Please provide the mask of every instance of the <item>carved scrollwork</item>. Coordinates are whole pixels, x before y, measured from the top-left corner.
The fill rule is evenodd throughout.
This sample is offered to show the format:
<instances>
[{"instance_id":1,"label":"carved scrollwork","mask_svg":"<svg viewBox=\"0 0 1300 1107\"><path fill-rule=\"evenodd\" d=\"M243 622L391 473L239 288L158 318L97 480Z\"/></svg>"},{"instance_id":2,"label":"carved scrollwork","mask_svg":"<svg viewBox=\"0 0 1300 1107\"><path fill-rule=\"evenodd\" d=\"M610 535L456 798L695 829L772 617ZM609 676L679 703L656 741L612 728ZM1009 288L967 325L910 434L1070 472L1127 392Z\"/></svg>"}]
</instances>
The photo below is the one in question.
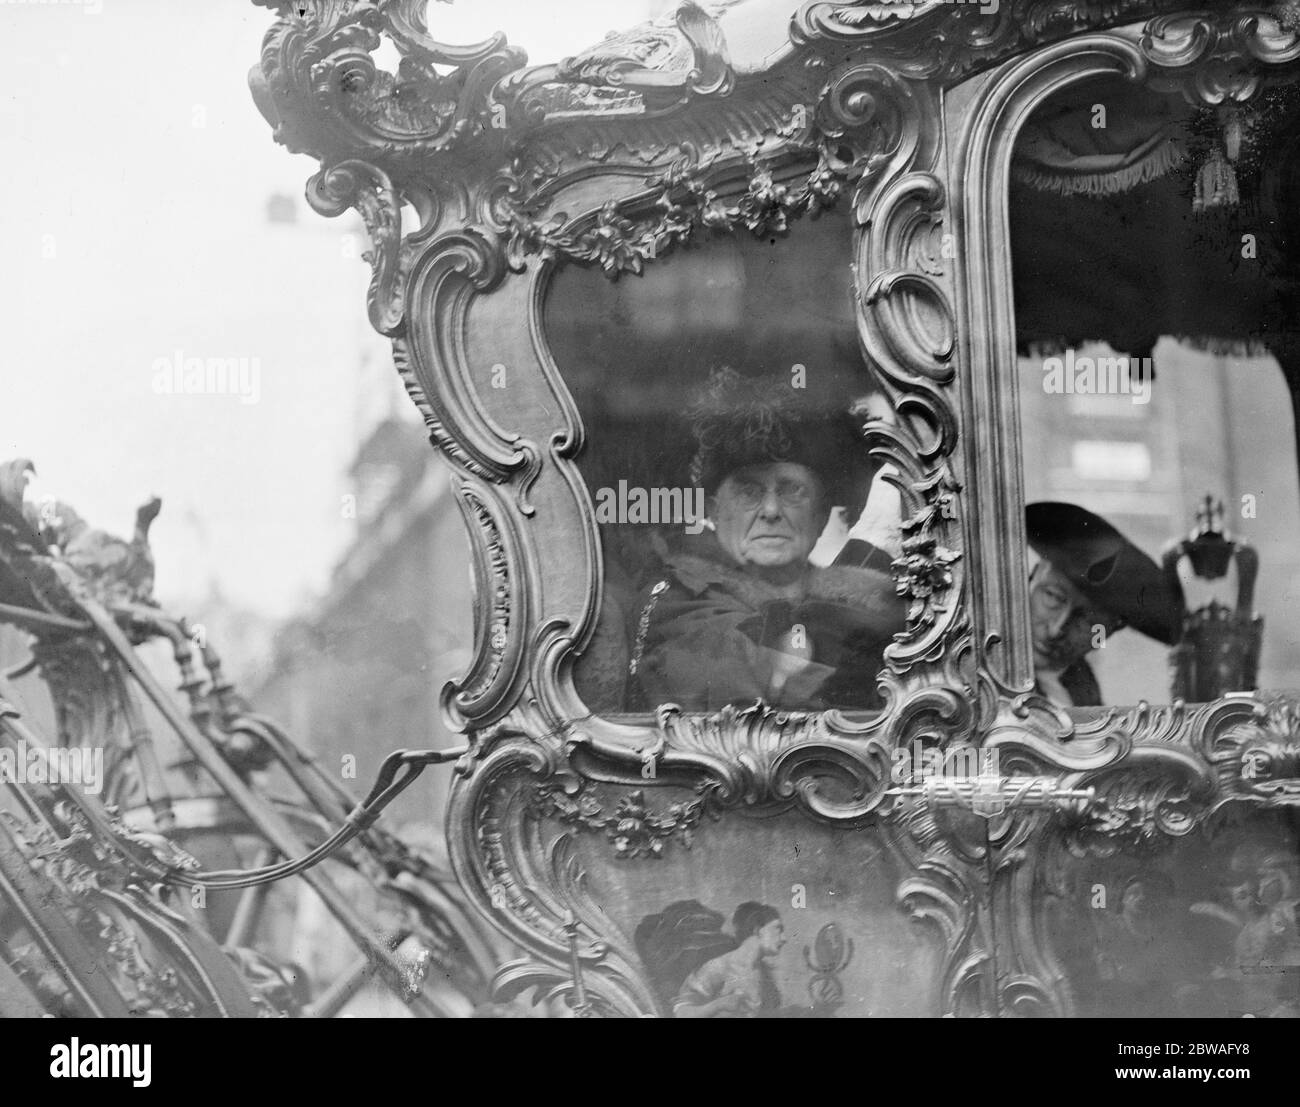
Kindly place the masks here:
<instances>
[{"instance_id":1,"label":"carved scrollwork","mask_svg":"<svg viewBox=\"0 0 1300 1107\"><path fill-rule=\"evenodd\" d=\"M63 640L52 638L34 642L32 651L55 704L58 744L65 748L101 748L105 749L104 788L106 803L127 804L139 802L143 795L153 798L160 794L160 774L152 756L141 762L140 748L152 746L139 706L119 666L114 663L100 643L83 639Z\"/></svg>"},{"instance_id":2,"label":"carved scrollwork","mask_svg":"<svg viewBox=\"0 0 1300 1107\"><path fill-rule=\"evenodd\" d=\"M1096 789L1096 800L1067 819L1067 841L1075 852L1110 855L1123 848L1140 848L1185 835L1209 820L1226 804L1243 803L1259 809L1291 805L1300 793L1300 706L1294 696L1259 697L1242 693L1194 709L1180 703L1164 708L1138 707L1127 712L1114 709L1075 729L1069 742L1012 729L990 735L988 744L1027 763L1075 773L1073 782Z\"/></svg>"},{"instance_id":3,"label":"carved scrollwork","mask_svg":"<svg viewBox=\"0 0 1300 1107\"><path fill-rule=\"evenodd\" d=\"M984 999L994 967L991 952L980 936L975 890L968 875L942 851L930 854L917 865L917 875L904 880L898 890L898 903L916 923L935 930L945 952L940 985L940 1006L944 1013L960 1017L977 1015L985 1008Z\"/></svg>"},{"instance_id":4,"label":"carved scrollwork","mask_svg":"<svg viewBox=\"0 0 1300 1107\"><path fill-rule=\"evenodd\" d=\"M802 4L792 22L795 41L809 42L819 38L835 41L857 41L909 22L918 17L943 9L939 0L905 0L901 3L883 2L868 0L846 3L841 0L816 0Z\"/></svg>"},{"instance_id":5,"label":"carved scrollwork","mask_svg":"<svg viewBox=\"0 0 1300 1107\"><path fill-rule=\"evenodd\" d=\"M587 834L606 839L613 865L657 864L670 856L670 843L687 850L712 848L705 826L738 812L776 812L795 806L830 826L879 826L889 849L907 858L913 875L899 887L900 902L918 919L937 923L950 986L946 1003L972 1014L967 988L978 988L990 958L975 906L979 885L968 860L953 852L933 816L922 806L892 795L893 748L871 722L853 723L834 714L784 714L756 705L730 709L707 718L664 712L666 740L660 749L643 752L610 746L588 738L576 727L526 740L509 721L478 735L473 764L453 791L453 819L477 831L452 837L453 858L461 879L504 932L530 951L532 958L502 967L495 991L503 1000L532 989L572 998L579 986L602 1014L662 1013L656 996L633 985L641 976L629 943L589 895L576 844ZM565 941L566 925L581 935L575 953Z\"/></svg>"},{"instance_id":6,"label":"carved scrollwork","mask_svg":"<svg viewBox=\"0 0 1300 1107\"><path fill-rule=\"evenodd\" d=\"M1300 743L1294 697L1263 700L1244 695L1194 708L1183 706L1108 711L1070 732L1033 704L1018 720L1014 712L987 732L982 748L997 753L1000 773L1056 773L1061 799L1044 812L1008 810L989 824L989 838L982 848L956 825L930 832L930 849L962 856L991 873L991 903L999 937L996 990L987 993L999 1014L1070 1015L1074 1002L1062 968L1046 940L1046 888L1061 896L1069 868L1088 859L1153 858L1173 842L1209 827L1229 803L1260 811L1292 803ZM1251 778L1252 749L1262 751L1258 760L1267 775L1257 791ZM925 823L920 828L912 837L920 846L926 843Z\"/></svg>"},{"instance_id":7,"label":"carved scrollwork","mask_svg":"<svg viewBox=\"0 0 1300 1107\"><path fill-rule=\"evenodd\" d=\"M1281 65L1300 59L1300 30L1265 8L1252 11L1239 9L1226 13L1204 12L1159 16L1146 25L1139 42L1143 54L1160 72L1151 83L1156 88L1181 89L1188 102L1212 104L1250 99L1260 87L1263 66Z\"/></svg>"},{"instance_id":8,"label":"carved scrollwork","mask_svg":"<svg viewBox=\"0 0 1300 1107\"><path fill-rule=\"evenodd\" d=\"M847 143L854 156L846 160L860 171L863 186L870 184L891 164L912 160L919 144L927 139L922 122L926 100L924 90L913 85L885 66L869 63L846 63L832 73L821 93L817 109L817 124L829 148Z\"/></svg>"},{"instance_id":9,"label":"carved scrollwork","mask_svg":"<svg viewBox=\"0 0 1300 1107\"><path fill-rule=\"evenodd\" d=\"M356 159L349 159L322 170L308 180L306 195L313 209L328 217L334 217L353 207L359 211L369 233L372 249L362 256L372 265L373 274L368 296L370 322L378 332L391 336L399 332L404 318L405 277L411 261L411 248L402 242L400 199L387 174L375 166Z\"/></svg>"},{"instance_id":10,"label":"carved scrollwork","mask_svg":"<svg viewBox=\"0 0 1300 1107\"><path fill-rule=\"evenodd\" d=\"M684 3L667 18L608 35L602 42L560 62L511 73L494 89L493 106L511 129L539 129L546 124L582 118L651 120L698 98L726 97L736 82L721 32L712 17L694 3Z\"/></svg>"},{"instance_id":11,"label":"carved scrollwork","mask_svg":"<svg viewBox=\"0 0 1300 1107\"><path fill-rule=\"evenodd\" d=\"M560 63L555 74L563 81L636 90L650 109L681 103L688 93L700 96L726 95L733 87L735 78L727 58L725 42L715 21L700 6L687 2L673 12L672 23L660 21L608 36L603 42Z\"/></svg>"},{"instance_id":12,"label":"carved scrollwork","mask_svg":"<svg viewBox=\"0 0 1300 1107\"><path fill-rule=\"evenodd\" d=\"M566 768L562 743L556 735L537 742L509 726L502 726L480 737L472 776L458 782L452 793L451 817L475 829L473 835L453 835L448 842L460 882L499 928L531 955L501 967L494 982L494 994L505 1001L539 987L553 998L572 999L578 987L597 1015L626 1016L661 1012L656 998L635 967L636 959L625 936L612 931L607 917L586 891L586 874L574 853L572 833L548 836L548 820L536 816L546 809L547 799L538 797L538 787L579 792L579 780ZM573 819L585 818L580 807Z\"/></svg>"},{"instance_id":13,"label":"carved scrollwork","mask_svg":"<svg viewBox=\"0 0 1300 1107\"><path fill-rule=\"evenodd\" d=\"M1097 799L1067 840L1081 854L1091 851L1108 857L1125 849L1138 850L1165 838L1187 835L1203 817L1213 787L1207 767L1185 751L1167 748L1136 747L1118 770L1089 780L1097 790Z\"/></svg>"},{"instance_id":14,"label":"carved scrollwork","mask_svg":"<svg viewBox=\"0 0 1300 1107\"><path fill-rule=\"evenodd\" d=\"M987 736L978 749L996 751L998 806L987 811L963 798L962 781L937 781L935 789L890 787L897 778L898 716L855 723L836 714L777 713L758 704L705 717L662 711L663 746L646 752L602 744L575 727L523 744L507 728L484 740L488 761L513 748L512 776L495 803L501 819L486 823L479 842L493 846L476 864L516 892L495 891L497 904L535 931L554 932L551 969L518 967L518 980L548 979L562 989L566 973L559 921L582 908L581 871L554 869L575 864L573 850L537 834L535 822L605 837L613 843L612 862L665 857L664 844L704 825L702 816L797 807L831 826L879 826L911 872L898 887L899 904L919 922L932 925L943 946L940 1004L944 1013L1069 1014L1072 1003L1050 951L1042 946L1043 925L1023 910L1035 872L1062 842L1070 856L1106 858L1123 851L1152 851L1205 825L1226 802L1285 803L1293 791L1266 786L1252 795L1249 780L1238 780L1251 749L1266 750L1272 761L1266 784L1293 783L1300 741L1294 725L1300 709L1293 700L1264 702L1244 696L1188 711L1185 707L1108 712L1070 733L1053 714L1029 702L1021 715L1009 710L992 726L976 726L970 711L957 725ZM583 980L598 991L607 985L602 957L624 940L603 924L584 964ZM950 752L949 726L931 723L930 739ZM942 710L936 701L904 707L937 720ZM537 888L527 877L544 863L553 883ZM658 788L688 791L688 799L655 800ZM603 799L596 782L613 787L618 800ZM930 688L911 693L915 701L947 690ZM995 958L991 927L1002 935Z\"/></svg>"},{"instance_id":15,"label":"carved scrollwork","mask_svg":"<svg viewBox=\"0 0 1300 1107\"><path fill-rule=\"evenodd\" d=\"M1293 698L1278 696L1261 700L1255 697L1230 696L1211 710L1197 737L1199 750L1215 769L1220 792L1227 798L1245 800L1262 807L1276 807L1300 804L1300 702Z\"/></svg>"},{"instance_id":16,"label":"carved scrollwork","mask_svg":"<svg viewBox=\"0 0 1300 1107\"><path fill-rule=\"evenodd\" d=\"M1063 967L1047 940L1049 902L1070 895L1071 874L1086 863L1153 862L1178 842L1213 830L1221 813L1232 807L1237 825L1244 825L1244 816L1294 804L1300 768L1300 710L1295 696L1261 698L1242 694L1206 705L1112 710L1079 727L1069 741L1006 732L994 742L1015 761L1075 770L1068 779L1095 792L1095 800L1075 808L1065 807L1003 858L1007 866L997 902L999 931L1010 936L999 959L1005 995L1015 982L1032 984L1040 997L1029 1006L1047 1005L1042 1013L1071 1014L1075 1007Z\"/></svg>"},{"instance_id":17,"label":"carved scrollwork","mask_svg":"<svg viewBox=\"0 0 1300 1107\"><path fill-rule=\"evenodd\" d=\"M532 514L527 494L541 467L541 451L535 443L500 430L488 420L471 379L464 346L471 293L482 293L494 288L504 274L504 259L495 236L484 228L473 226L441 236L428 245L414 262L406 290L408 309L420 323L409 327L399 368L425 416L435 443L472 475L501 484L517 471L516 495L522 513Z\"/></svg>"},{"instance_id":18,"label":"carved scrollwork","mask_svg":"<svg viewBox=\"0 0 1300 1107\"><path fill-rule=\"evenodd\" d=\"M663 705L658 712L659 730L665 740L657 758L663 769L705 772L716 790L713 801L720 810L734 806L779 808L794 805L817 818L836 823L852 823L888 809L892 747L881 733L881 718L854 721L841 714L779 711L759 702L744 707L728 706L711 715L685 714L674 705ZM608 747L601 747L607 755L615 752Z\"/></svg>"},{"instance_id":19,"label":"carved scrollwork","mask_svg":"<svg viewBox=\"0 0 1300 1107\"><path fill-rule=\"evenodd\" d=\"M533 254L548 262L571 261L599 265L608 276L641 272L643 265L690 238L697 230L733 231L743 227L759 237L784 234L794 220L806 214L814 216L837 203L849 180L875 177L894 161L910 159L923 135L919 102L906 83L881 66L841 66L821 89L813 112L798 102L791 107L787 142L778 144L780 155L751 153L744 165L745 177L736 188L737 158L722 151L703 159L692 153L675 160L662 175L647 180L653 199L606 205L587 222L566 223L562 216L541 222L533 213L544 178L532 180L526 188L517 181L501 191L500 220L509 234L507 253L513 268L521 268L525 257ZM794 157L815 158L816 166L802 175L777 172L778 161ZM722 199L724 183L733 200Z\"/></svg>"},{"instance_id":20,"label":"carved scrollwork","mask_svg":"<svg viewBox=\"0 0 1300 1107\"><path fill-rule=\"evenodd\" d=\"M935 483L932 487L936 490L928 503L902 523L903 540L902 553L892 564L897 593L909 600L908 623L911 630L928 630L948 608L945 601L954 584L952 565L962 557L960 553L941 544L941 537L946 528L939 520L955 518L956 485L950 480Z\"/></svg>"},{"instance_id":21,"label":"carved scrollwork","mask_svg":"<svg viewBox=\"0 0 1300 1107\"><path fill-rule=\"evenodd\" d=\"M425 0L257 0L280 13L264 40L260 63L249 76L255 101L275 130L275 139L295 151L312 153L334 162L355 158L428 156L482 134L489 124L489 92L498 79L526 62L523 51L507 45L501 34L465 47L436 42L428 33L424 18ZM383 34L391 38L403 57L395 76L377 67L372 56Z\"/></svg>"},{"instance_id":22,"label":"carved scrollwork","mask_svg":"<svg viewBox=\"0 0 1300 1107\"><path fill-rule=\"evenodd\" d=\"M860 296L870 322L868 350L887 379L900 386L922 378L921 389L935 395L923 382L947 383L953 377L956 323L948 295L939 281L943 274L941 234L944 200L942 184L929 174L910 174L893 180L873 200L862 219L871 277ZM950 436L954 427L943 427Z\"/></svg>"},{"instance_id":23,"label":"carved scrollwork","mask_svg":"<svg viewBox=\"0 0 1300 1107\"><path fill-rule=\"evenodd\" d=\"M488 716L505 714L502 703L521 671L523 642L528 613L527 591L517 579L520 569L520 555L495 507L490 507L486 494L463 485L458 496L470 533L475 539L475 569L479 600L476 606L478 654L468 674L461 681L448 684L443 693L443 704L456 718L486 720Z\"/></svg>"},{"instance_id":24,"label":"carved scrollwork","mask_svg":"<svg viewBox=\"0 0 1300 1107\"><path fill-rule=\"evenodd\" d=\"M1137 18L1153 10L1176 9L1178 0L1104 0L1100 4L1083 0L1001 0L1000 4L945 3L940 0L909 0L905 3L885 3L880 0L814 0L803 5L792 20L791 37L797 43L870 45L874 61L888 65L909 77L951 82L1032 47L1053 42L1080 31L1120 22L1127 16Z\"/></svg>"},{"instance_id":25,"label":"carved scrollwork","mask_svg":"<svg viewBox=\"0 0 1300 1107\"><path fill-rule=\"evenodd\" d=\"M824 130L851 139L864 170L855 185L858 333L869 364L894 403L896 422L866 421L863 437L874 456L894 467L887 478L901 490L905 518L902 555L893 562L897 591L909 601L908 631L885 652L893 674L909 673L905 685L890 677L895 703L905 702L926 679L916 666L922 657L936 658L939 641L954 643L964 633L956 616L962 588L962 545L958 495L962 484L947 460L957 441L956 401L949 387L954 377L956 325L942 236L948 197L935 174L937 106L929 90L874 61L844 65L831 75L822 101ZM964 651L954 645L953 658Z\"/></svg>"},{"instance_id":26,"label":"carved scrollwork","mask_svg":"<svg viewBox=\"0 0 1300 1107\"><path fill-rule=\"evenodd\" d=\"M663 748L698 754L725 762L745 758L761 771L767 770L781 751L799 742L811 740L818 731L818 717L813 713L780 711L756 702L744 707L729 705L718 712L707 715L684 713L675 704L661 705L657 711L658 728L664 736Z\"/></svg>"},{"instance_id":27,"label":"carved scrollwork","mask_svg":"<svg viewBox=\"0 0 1300 1107\"><path fill-rule=\"evenodd\" d=\"M136 863L143 856L163 866L194 870L199 863L164 839L130 833L114 816L107 815L121 842L113 844L70 804L57 800L47 805L42 823L6 811L0 818L0 877L14 904L14 914L36 940L29 946L11 942L10 958L49 1011L171 1017L214 1016L250 1017L256 1013L249 986L203 928L163 899L155 885L156 873ZM139 854L129 857L119 846L128 842ZM70 962L79 950L85 960Z\"/></svg>"}]
</instances>

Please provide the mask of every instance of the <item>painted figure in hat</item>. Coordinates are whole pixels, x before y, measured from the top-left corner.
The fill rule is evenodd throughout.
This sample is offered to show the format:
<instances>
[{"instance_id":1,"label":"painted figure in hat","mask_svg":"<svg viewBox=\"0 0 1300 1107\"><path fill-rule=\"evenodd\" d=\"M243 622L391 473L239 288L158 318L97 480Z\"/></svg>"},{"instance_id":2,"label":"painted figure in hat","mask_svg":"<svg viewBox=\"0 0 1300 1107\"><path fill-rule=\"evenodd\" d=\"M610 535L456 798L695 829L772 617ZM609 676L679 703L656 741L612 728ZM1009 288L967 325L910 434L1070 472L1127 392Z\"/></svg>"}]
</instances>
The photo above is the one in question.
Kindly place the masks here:
<instances>
[{"instance_id":1,"label":"painted figure in hat","mask_svg":"<svg viewBox=\"0 0 1300 1107\"><path fill-rule=\"evenodd\" d=\"M754 901L739 904L733 916L734 948L707 961L686 977L672 1007L676 1018L751 1018L777 1015L780 1008L780 997L770 967L785 945L784 924L776 907Z\"/></svg>"},{"instance_id":2,"label":"painted figure in hat","mask_svg":"<svg viewBox=\"0 0 1300 1107\"><path fill-rule=\"evenodd\" d=\"M629 672L644 704L674 703L688 710L715 710L727 704L760 701L784 708L873 707L880 703L876 683L884 648L904 625L904 610L887 572L889 557L859 539L850 540L833 565L816 568L808 560L835 507L842 507L850 524L861 511L872 476L870 463L846 410L818 408L784 383L766 383L725 368L714 372L691 413L696 449L691 468L691 481L704 491L708 523L702 534L685 536L663 559L663 571L638 601Z\"/></svg>"},{"instance_id":3,"label":"painted figure in hat","mask_svg":"<svg viewBox=\"0 0 1300 1107\"><path fill-rule=\"evenodd\" d=\"M1157 564L1104 519L1074 504L1042 502L1026 506L1028 544L1041 557L1030 574L1030 613L1037 691L1064 707L1101 705L1101 690L1085 656L1103 644L1110 635L1128 626L1168 646L1176 640L1183 606L1181 596L1173 594Z\"/></svg>"}]
</instances>

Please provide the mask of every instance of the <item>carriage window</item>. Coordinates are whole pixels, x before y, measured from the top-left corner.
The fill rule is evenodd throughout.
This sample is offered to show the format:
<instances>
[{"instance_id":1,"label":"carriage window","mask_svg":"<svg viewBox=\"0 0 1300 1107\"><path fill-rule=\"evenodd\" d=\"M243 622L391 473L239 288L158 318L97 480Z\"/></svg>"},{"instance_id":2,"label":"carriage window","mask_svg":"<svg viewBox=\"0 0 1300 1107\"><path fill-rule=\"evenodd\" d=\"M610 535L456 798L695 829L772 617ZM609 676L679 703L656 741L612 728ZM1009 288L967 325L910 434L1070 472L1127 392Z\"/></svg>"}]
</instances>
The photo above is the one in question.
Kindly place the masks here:
<instances>
[{"instance_id":1,"label":"carriage window","mask_svg":"<svg viewBox=\"0 0 1300 1107\"><path fill-rule=\"evenodd\" d=\"M799 220L781 237L702 233L694 242L649 264L642 275L610 280L598 270L569 266L555 274L545 311L549 346L581 411L588 438L579 462L600 528L606 578L597 631L577 669L577 688L590 708L604 713L643 712L665 702L701 712L758 700L786 709L873 708L883 651L905 620L888 568L897 548L897 500L877 477L860 437L864 413L879 403L856 345L851 296L851 229L843 205L814 220Z\"/></svg>"},{"instance_id":2,"label":"carriage window","mask_svg":"<svg viewBox=\"0 0 1300 1107\"><path fill-rule=\"evenodd\" d=\"M1283 202L1295 177L1300 100L1286 87L1232 109L1196 108L1180 97L1100 81L1051 101L1030 118L1015 149L1011 206L1031 624L1037 689L1063 706L1211 699L1230 691L1289 686L1300 659L1300 486L1297 481L1295 403L1300 384L1300 346L1294 321L1300 261L1294 203Z\"/></svg>"}]
</instances>

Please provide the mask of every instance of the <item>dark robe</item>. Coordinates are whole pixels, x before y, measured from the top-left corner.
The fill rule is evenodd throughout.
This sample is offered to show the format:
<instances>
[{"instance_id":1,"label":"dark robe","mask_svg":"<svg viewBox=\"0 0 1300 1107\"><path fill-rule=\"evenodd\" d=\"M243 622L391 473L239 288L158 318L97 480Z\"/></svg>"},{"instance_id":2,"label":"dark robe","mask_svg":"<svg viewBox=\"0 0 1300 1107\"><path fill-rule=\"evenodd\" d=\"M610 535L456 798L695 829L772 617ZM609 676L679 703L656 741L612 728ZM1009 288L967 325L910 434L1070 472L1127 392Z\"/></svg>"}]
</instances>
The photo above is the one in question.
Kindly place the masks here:
<instances>
[{"instance_id":1,"label":"dark robe","mask_svg":"<svg viewBox=\"0 0 1300 1107\"><path fill-rule=\"evenodd\" d=\"M1062 686L1071 698L1072 702L1069 706L1081 707L1102 705L1101 691L1095 675L1085 659L1081 659L1061 671L1058 678ZM1046 690L1036 682L1036 691L1040 694L1047 696Z\"/></svg>"},{"instance_id":2,"label":"dark robe","mask_svg":"<svg viewBox=\"0 0 1300 1107\"><path fill-rule=\"evenodd\" d=\"M874 708L881 704L875 678L883 666L883 649L905 625L905 606L888 575L871 566L870 548L859 542L847 548L855 564L808 569L804 598L791 602L758 576L735 564L707 532L665 558L663 574L642 593L634 611L633 651L629 669L640 708L671 702L687 710L714 711L728 704L763 701L785 709ZM781 647L798 626L810 656L773 696L769 694L775 672L790 660Z\"/></svg>"}]
</instances>

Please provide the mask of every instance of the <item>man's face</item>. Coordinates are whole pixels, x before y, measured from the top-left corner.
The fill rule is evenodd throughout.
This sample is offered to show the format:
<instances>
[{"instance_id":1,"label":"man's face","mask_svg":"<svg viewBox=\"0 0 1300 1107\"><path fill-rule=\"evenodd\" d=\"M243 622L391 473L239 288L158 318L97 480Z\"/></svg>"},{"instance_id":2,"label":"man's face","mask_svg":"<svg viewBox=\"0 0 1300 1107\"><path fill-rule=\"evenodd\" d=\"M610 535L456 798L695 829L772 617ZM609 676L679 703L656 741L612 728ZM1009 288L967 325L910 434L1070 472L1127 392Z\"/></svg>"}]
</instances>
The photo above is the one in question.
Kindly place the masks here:
<instances>
[{"instance_id":1,"label":"man's face","mask_svg":"<svg viewBox=\"0 0 1300 1107\"><path fill-rule=\"evenodd\" d=\"M726 476L713 498L711 513L720 546L740 564L770 571L804 566L827 521L823 488L817 475L804 465L788 462L774 462L743 467Z\"/></svg>"},{"instance_id":2,"label":"man's face","mask_svg":"<svg viewBox=\"0 0 1300 1107\"><path fill-rule=\"evenodd\" d=\"M778 919L773 919L757 931L760 956L771 958L775 957L783 947L785 943L783 923Z\"/></svg>"},{"instance_id":3,"label":"man's face","mask_svg":"<svg viewBox=\"0 0 1300 1107\"><path fill-rule=\"evenodd\" d=\"M1044 560L1036 564L1030 579L1030 613L1035 667L1055 670L1063 669L1083 658L1094 646L1097 628L1103 628L1107 635L1120 628L1121 624L1113 615L1094 606L1069 579Z\"/></svg>"}]
</instances>

